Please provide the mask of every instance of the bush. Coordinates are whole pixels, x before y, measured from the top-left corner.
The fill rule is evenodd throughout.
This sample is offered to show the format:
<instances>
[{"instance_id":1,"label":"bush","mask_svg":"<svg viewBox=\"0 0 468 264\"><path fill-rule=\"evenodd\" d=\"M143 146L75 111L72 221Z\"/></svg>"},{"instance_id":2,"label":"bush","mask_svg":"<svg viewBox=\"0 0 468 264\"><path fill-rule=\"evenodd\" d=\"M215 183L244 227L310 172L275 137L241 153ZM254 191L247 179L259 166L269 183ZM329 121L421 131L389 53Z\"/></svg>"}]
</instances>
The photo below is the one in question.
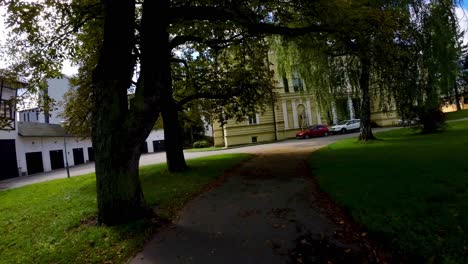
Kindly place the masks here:
<instances>
[{"instance_id":1,"label":"bush","mask_svg":"<svg viewBox=\"0 0 468 264\"><path fill-rule=\"evenodd\" d=\"M210 142L206 141L207 140L203 140L201 141L197 141L193 143L193 148L206 148L211 146Z\"/></svg>"},{"instance_id":2,"label":"bush","mask_svg":"<svg viewBox=\"0 0 468 264\"><path fill-rule=\"evenodd\" d=\"M420 107L418 113L419 118L420 122L420 126L422 130L422 133L432 133L444 128L445 128L445 124L446 116L440 109L436 108L424 107Z\"/></svg>"}]
</instances>

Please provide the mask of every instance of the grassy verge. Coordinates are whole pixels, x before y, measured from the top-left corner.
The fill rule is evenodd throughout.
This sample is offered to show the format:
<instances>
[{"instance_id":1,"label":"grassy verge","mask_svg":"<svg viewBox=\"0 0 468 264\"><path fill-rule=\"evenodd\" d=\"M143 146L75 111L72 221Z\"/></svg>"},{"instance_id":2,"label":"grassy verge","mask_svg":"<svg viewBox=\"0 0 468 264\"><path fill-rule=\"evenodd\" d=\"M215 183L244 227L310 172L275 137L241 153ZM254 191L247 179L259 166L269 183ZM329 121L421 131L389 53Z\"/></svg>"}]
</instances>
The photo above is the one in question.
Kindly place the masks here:
<instances>
[{"instance_id":1,"label":"grassy verge","mask_svg":"<svg viewBox=\"0 0 468 264\"><path fill-rule=\"evenodd\" d=\"M448 130L442 133L429 135L415 134L413 130L407 129L396 130L379 133L377 137L383 140L366 144L356 142L356 138L340 141L314 153L310 161L313 174L317 176L321 186L338 203L348 209L354 219L368 228L370 235L391 247L398 253L407 257L414 263L468 263L468 122L450 123Z\"/></svg>"},{"instance_id":2,"label":"grassy verge","mask_svg":"<svg viewBox=\"0 0 468 264\"><path fill-rule=\"evenodd\" d=\"M208 147L206 148L196 148L188 149L185 151L190 152L199 152L214 151L221 150L225 148L219 147Z\"/></svg>"},{"instance_id":3,"label":"grassy verge","mask_svg":"<svg viewBox=\"0 0 468 264\"><path fill-rule=\"evenodd\" d=\"M467 110L463 110L454 112L451 112L447 113L447 120L453 120L465 118L468 118L468 108Z\"/></svg>"},{"instance_id":4,"label":"grassy verge","mask_svg":"<svg viewBox=\"0 0 468 264\"><path fill-rule=\"evenodd\" d=\"M126 225L115 227L108 227L93 225L91 220L96 216L95 174L87 175L35 184L15 189L0 192L0 263L123 263L138 250L151 235L156 225L149 220L143 220ZM148 203L159 207L161 216L169 218L173 217L176 210L182 206L196 193L209 183L223 174L226 170L251 156L244 154L233 154L207 157L186 161L191 169L184 173L168 174L165 163L141 168L140 172L143 189Z\"/></svg>"}]
</instances>

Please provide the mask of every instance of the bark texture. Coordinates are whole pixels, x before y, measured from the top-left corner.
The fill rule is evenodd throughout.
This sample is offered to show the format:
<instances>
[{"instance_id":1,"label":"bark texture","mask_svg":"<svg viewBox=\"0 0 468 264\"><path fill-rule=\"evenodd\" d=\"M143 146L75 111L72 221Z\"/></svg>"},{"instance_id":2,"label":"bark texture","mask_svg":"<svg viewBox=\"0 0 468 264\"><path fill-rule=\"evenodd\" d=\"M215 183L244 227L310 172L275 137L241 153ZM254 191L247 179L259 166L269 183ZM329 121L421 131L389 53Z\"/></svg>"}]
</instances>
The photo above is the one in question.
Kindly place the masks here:
<instances>
[{"instance_id":1,"label":"bark texture","mask_svg":"<svg viewBox=\"0 0 468 264\"><path fill-rule=\"evenodd\" d=\"M369 88L370 82L370 71L371 63L370 59L366 58L365 56L361 56L361 74L359 79L359 83L362 93L361 112L360 123L361 121L359 140L362 141L366 141L375 139L375 138L372 132L371 119L371 105Z\"/></svg>"},{"instance_id":2,"label":"bark texture","mask_svg":"<svg viewBox=\"0 0 468 264\"><path fill-rule=\"evenodd\" d=\"M131 84L136 59L133 50L135 46L135 1L127 0L103 0L105 23L104 40L99 57L98 64L93 73L93 89L96 107L93 114L93 128L92 137L95 150L98 211L98 221L103 224L112 225L123 223L140 218L148 213L139 178L139 160L141 153L141 146L149 134L160 113L161 99L161 90L167 89L171 84L168 41L169 37L167 30L167 17L168 1L145 1L143 5L142 24L140 31L141 43L141 53L146 55L141 57L141 72L134 98L129 106L128 102L127 91Z\"/></svg>"},{"instance_id":3,"label":"bark texture","mask_svg":"<svg viewBox=\"0 0 468 264\"><path fill-rule=\"evenodd\" d=\"M164 123L164 132L166 153L168 170L171 172L176 172L183 171L187 169L187 167L183 151L183 146L182 139L181 130L178 119L178 109L172 96L172 91L166 91L163 95L163 106L162 115Z\"/></svg>"},{"instance_id":4,"label":"bark texture","mask_svg":"<svg viewBox=\"0 0 468 264\"><path fill-rule=\"evenodd\" d=\"M105 10L105 26L104 39L98 63L93 73L93 89L96 106L94 114L92 139L96 158L96 177L98 212L98 221L103 224L110 225L122 223L142 216L147 212L138 174L139 146L128 141L128 105L126 91L130 84L133 64L131 53L133 46L133 24L135 13L135 1L116 1L108 0L103 2Z\"/></svg>"}]
</instances>

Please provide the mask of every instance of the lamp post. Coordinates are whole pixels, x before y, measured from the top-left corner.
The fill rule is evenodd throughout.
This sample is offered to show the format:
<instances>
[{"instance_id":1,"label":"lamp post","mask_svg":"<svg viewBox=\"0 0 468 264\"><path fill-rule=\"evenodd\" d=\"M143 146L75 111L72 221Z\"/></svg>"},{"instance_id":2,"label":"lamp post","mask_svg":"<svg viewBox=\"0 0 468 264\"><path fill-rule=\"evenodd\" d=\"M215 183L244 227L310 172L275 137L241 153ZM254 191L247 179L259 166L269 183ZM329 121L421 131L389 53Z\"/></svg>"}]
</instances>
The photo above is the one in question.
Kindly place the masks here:
<instances>
[{"instance_id":1,"label":"lamp post","mask_svg":"<svg viewBox=\"0 0 468 264\"><path fill-rule=\"evenodd\" d=\"M69 164L68 161L68 155L66 141L66 132L64 126L66 122L65 121L61 121L61 125L64 130L63 138L64 142L65 159L65 165L67 173L67 178L70 178Z\"/></svg>"}]
</instances>

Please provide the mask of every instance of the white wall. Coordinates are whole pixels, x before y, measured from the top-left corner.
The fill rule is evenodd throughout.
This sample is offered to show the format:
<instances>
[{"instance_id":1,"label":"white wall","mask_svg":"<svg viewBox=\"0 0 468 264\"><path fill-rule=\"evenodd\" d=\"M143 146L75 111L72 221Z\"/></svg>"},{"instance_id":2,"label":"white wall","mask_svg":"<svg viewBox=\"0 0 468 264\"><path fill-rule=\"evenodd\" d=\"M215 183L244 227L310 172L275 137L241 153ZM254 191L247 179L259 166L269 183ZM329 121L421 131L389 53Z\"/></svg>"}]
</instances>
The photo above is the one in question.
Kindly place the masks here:
<instances>
[{"instance_id":1,"label":"white wall","mask_svg":"<svg viewBox=\"0 0 468 264\"><path fill-rule=\"evenodd\" d=\"M16 90L14 89L10 89L5 87L2 92L2 96L1 99L6 100L8 100L12 98L16 97Z\"/></svg>"},{"instance_id":2,"label":"white wall","mask_svg":"<svg viewBox=\"0 0 468 264\"><path fill-rule=\"evenodd\" d=\"M0 139L16 139L17 135L17 131L15 130L7 131L9 130L0 130ZM15 128L17 129L16 126Z\"/></svg>"},{"instance_id":3,"label":"white wall","mask_svg":"<svg viewBox=\"0 0 468 264\"><path fill-rule=\"evenodd\" d=\"M148 144L148 152L150 153L154 152L153 143L153 141L158 140L164 140L164 131L161 129L157 130L152 130L150 134L147 138L146 141L147 146Z\"/></svg>"},{"instance_id":4,"label":"white wall","mask_svg":"<svg viewBox=\"0 0 468 264\"><path fill-rule=\"evenodd\" d=\"M204 128L205 128L204 131L204 135L207 136L212 137L214 136L213 132L213 128L211 124L206 120L204 116L201 116L201 118L203 122Z\"/></svg>"},{"instance_id":5,"label":"white wall","mask_svg":"<svg viewBox=\"0 0 468 264\"><path fill-rule=\"evenodd\" d=\"M55 150L62 150L65 155L64 147L64 141L63 137L24 137L18 136L16 142L16 146L18 165L21 169L19 170L22 172L27 172L26 157L26 153L33 152L42 152L43 165L44 171L51 171L50 152L48 151ZM73 148L83 148L84 159L85 163L89 161L88 151L88 147L92 147L90 139L82 140L78 138L70 137L66 137L67 149L67 154L68 162L69 166L74 166L73 152ZM65 156L64 157L64 165L65 163Z\"/></svg>"},{"instance_id":6,"label":"white wall","mask_svg":"<svg viewBox=\"0 0 468 264\"><path fill-rule=\"evenodd\" d=\"M32 122L43 123L45 122L44 118L44 114L36 109L32 109L30 110L25 110L18 112L18 120L21 122Z\"/></svg>"},{"instance_id":7,"label":"white wall","mask_svg":"<svg viewBox=\"0 0 468 264\"><path fill-rule=\"evenodd\" d=\"M49 123L54 124L59 124L64 119L58 116L63 112L64 108L63 104L64 102L63 96L71 87L69 83L69 79L66 77L62 78L52 79L47 79L48 89L48 93L49 97L55 100L55 105L54 109L50 112Z\"/></svg>"}]
</instances>

